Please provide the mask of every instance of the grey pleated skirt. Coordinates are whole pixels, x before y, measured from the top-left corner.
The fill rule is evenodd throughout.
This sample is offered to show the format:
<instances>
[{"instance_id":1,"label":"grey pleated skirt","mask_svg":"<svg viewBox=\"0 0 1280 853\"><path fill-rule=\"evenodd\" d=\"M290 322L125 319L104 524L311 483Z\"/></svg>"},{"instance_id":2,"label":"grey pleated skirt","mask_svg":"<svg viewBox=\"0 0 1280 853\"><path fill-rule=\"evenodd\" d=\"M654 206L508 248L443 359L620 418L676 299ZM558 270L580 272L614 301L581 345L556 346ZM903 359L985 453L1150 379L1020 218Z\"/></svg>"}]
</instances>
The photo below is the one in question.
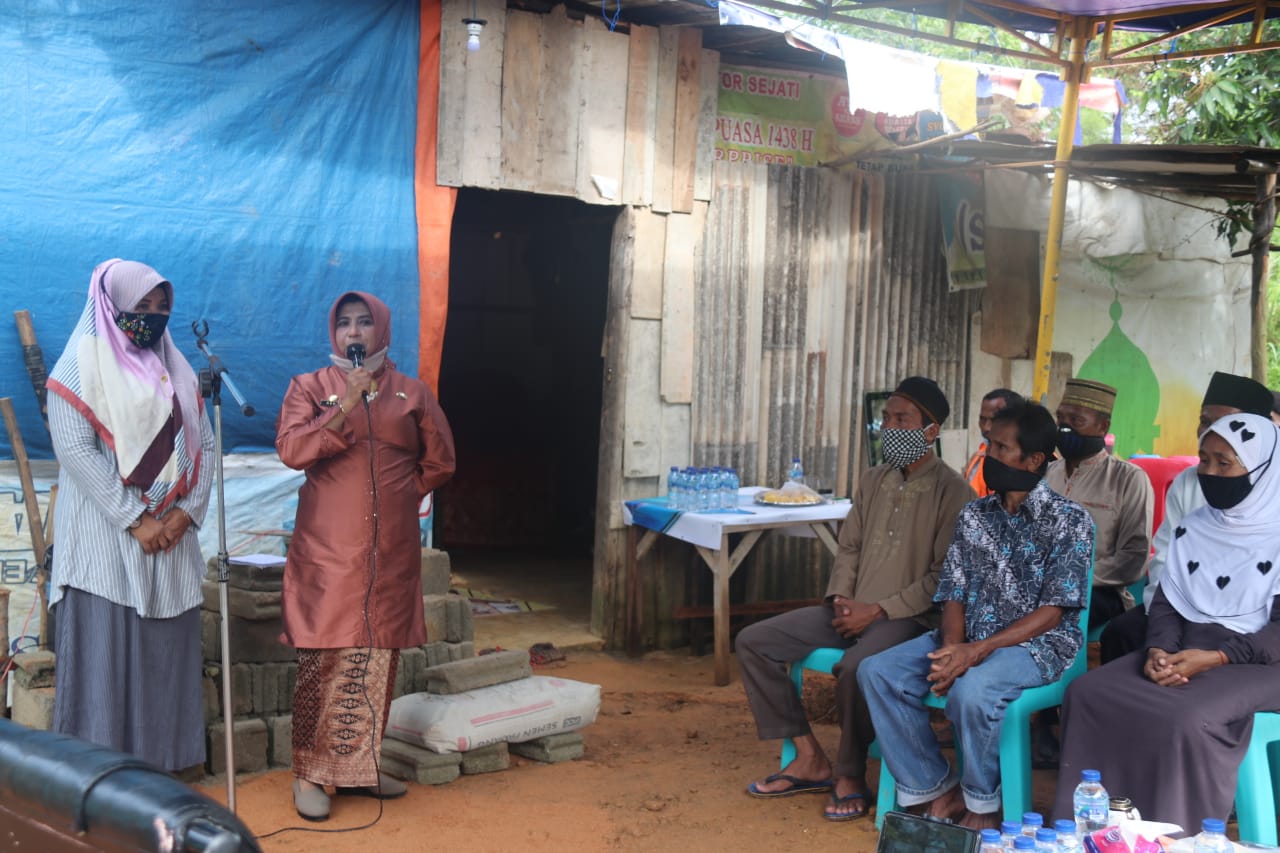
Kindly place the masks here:
<instances>
[{"instance_id":1,"label":"grey pleated skirt","mask_svg":"<svg viewBox=\"0 0 1280 853\"><path fill-rule=\"evenodd\" d=\"M53 730L136 756L166 770L177 771L205 762L205 726L201 679L202 666L199 607L168 619L141 619L133 609L77 589L68 588L55 608L56 683Z\"/></svg>"}]
</instances>

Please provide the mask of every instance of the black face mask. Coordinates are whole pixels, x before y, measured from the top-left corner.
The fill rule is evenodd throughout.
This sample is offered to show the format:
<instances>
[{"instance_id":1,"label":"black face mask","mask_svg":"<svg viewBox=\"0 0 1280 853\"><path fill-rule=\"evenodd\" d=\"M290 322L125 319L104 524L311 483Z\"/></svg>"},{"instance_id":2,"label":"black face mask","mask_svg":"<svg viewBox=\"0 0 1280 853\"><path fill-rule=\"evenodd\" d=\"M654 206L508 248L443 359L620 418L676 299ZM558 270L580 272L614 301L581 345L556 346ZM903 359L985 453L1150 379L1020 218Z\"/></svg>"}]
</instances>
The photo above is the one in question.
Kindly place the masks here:
<instances>
[{"instance_id":1,"label":"black face mask","mask_svg":"<svg viewBox=\"0 0 1280 853\"><path fill-rule=\"evenodd\" d=\"M1070 427L1060 427L1056 441L1056 445L1064 458L1071 459L1081 458L1095 454L1103 450L1105 446L1105 438L1101 436L1082 436Z\"/></svg>"},{"instance_id":2,"label":"black face mask","mask_svg":"<svg viewBox=\"0 0 1280 853\"><path fill-rule=\"evenodd\" d=\"M1009 492L1027 492L1033 489L1042 479L1042 475L1038 473L1014 468L987 454L983 462L983 478L988 488L1001 494Z\"/></svg>"},{"instance_id":3,"label":"black face mask","mask_svg":"<svg viewBox=\"0 0 1280 853\"><path fill-rule=\"evenodd\" d=\"M1198 480L1206 501L1211 507L1222 510L1234 507L1243 501L1251 491L1253 487L1248 474L1231 477L1203 474L1198 474Z\"/></svg>"},{"instance_id":4,"label":"black face mask","mask_svg":"<svg viewBox=\"0 0 1280 853\"><path fill-rule=\"evenodd\" d=\"M117 315L116 323L133 344L140 348L153 348L159 343L165 331L169 318L169 314L130 312L121 312Z\"/></svg>"}]
</instances>

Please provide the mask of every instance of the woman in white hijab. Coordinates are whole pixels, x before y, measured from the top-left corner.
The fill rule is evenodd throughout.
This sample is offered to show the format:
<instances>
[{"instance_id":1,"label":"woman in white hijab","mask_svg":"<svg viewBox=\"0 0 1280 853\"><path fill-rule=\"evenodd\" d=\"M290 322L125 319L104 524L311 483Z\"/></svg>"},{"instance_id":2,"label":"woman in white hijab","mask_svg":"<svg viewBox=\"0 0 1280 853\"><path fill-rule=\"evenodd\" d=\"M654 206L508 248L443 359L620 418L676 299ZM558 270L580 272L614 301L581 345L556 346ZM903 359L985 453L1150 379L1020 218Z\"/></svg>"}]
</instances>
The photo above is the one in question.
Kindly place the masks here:
<instances>
[{"instance_id":1,"label":"woman in white hijab","mask_svg":"<svg viewBox=\"0 0 1280 853\"><path fill-rule=\"evenodd\" d=\"M207 507L212 479L213 432L203 412L197 378L165 329L173 301L173 286L153 269L142 263L113 259L94 269L83 313L49 379L48 413L54 451L60 465L51 597L57 654L54 729L134 755L171 771L205 762L199 611L204 564L196 534Z\"/></svg>"},{"instance_id":2,"label":"woman in white hijab","mask_svg":"<svg viewBox=\"0 0 1280 853\"><path fill-rule=\"evenodd\" d=\"M1200 440L1198 475L1207 505L1184 517L1171 542L1164 577L1150 608L1146 647L1078 678L1068 689L1064 706L1062 752L1054 817L1072 816L1072 793L1084 768L1099 769L1109 794L1129 797L1147 819L1173 822L1194 833L1204 818L1226 819L1232 808L1239 765L1249 745L1254 712L1280 709L1280 519L1280 432L1270 420L1253 414L1231 414L1215 422Z\"/></svg>"}]
</instances>

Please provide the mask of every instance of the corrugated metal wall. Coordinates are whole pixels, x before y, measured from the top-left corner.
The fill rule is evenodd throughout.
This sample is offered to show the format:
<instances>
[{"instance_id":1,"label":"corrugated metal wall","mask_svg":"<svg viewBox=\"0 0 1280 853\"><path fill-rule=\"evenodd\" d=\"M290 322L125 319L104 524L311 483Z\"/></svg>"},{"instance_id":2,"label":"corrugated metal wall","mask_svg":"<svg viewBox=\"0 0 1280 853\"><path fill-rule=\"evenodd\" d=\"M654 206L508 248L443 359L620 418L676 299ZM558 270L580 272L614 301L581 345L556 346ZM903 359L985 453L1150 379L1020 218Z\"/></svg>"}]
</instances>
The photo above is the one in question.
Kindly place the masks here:
<instances>
[{"instance_id":1,"label":"corrugated metal wall","mask_svg":"<svg viewBox=\"0 0 1280 853\"><path fill-rule=\"evenodd\" d=\"M717 170L707 222L697 304L697 349L692 421L693 464L737 466L745 483L780 484L794 454L802 457L808 476L839 494L850 495L865 461L862 403L864 393L893 388L902 376L921 373L937 379L953 402L952 429L967 425L969 318L979 305L980 291L948 293L937 202L931 181L915 174L842 173L813 168L737 165ZM831 558L815 540L774 536L764 539L735 578L736 598L814 598L823 592Z\"/></svg>"}]
</instances>

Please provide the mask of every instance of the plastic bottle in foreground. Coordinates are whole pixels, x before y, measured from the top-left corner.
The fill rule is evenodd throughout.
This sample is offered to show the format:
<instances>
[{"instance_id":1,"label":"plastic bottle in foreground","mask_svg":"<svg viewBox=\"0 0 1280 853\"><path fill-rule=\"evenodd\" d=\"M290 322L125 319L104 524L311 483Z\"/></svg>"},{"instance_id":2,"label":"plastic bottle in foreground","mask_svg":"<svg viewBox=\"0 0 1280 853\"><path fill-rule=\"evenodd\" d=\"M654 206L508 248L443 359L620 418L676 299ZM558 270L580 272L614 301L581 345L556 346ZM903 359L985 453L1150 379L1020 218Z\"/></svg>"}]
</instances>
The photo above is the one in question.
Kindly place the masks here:
<instances>
[{"instance_id":1,"label":"plastic bottle in foreground","mask_svg":"<svg viewBox=\"0 0 1280 853\"><path fill-rule=\"evenodd\" d=\"M793 460L789 473L789 480L803 485L805 477L804 470L801 464L801 459L797 456Z\"/></svg>"},{"instance_id":2,"label":"plastic bottle in foreground","mask_svg":"<svg viewBox=\"0 0 1280 853\"><path fill-rule=\"evenodd\" d=\"M1108 823L1110 799L1108 793L1102 785L1099 771L1092 769L1084 769L1081 774L1081 781L1076 787L1073 797L1073 806L1077 837L1081 838L1096 830L1105 828Z\"/></svg>"},{"instance_id":3,"label":"plastic bottle in foreground","mask_svg":"<svg viewBox=\"0 0 1280 853\"><path fill-rule=\"evenodd\" d=\"M677 466L671 466L667 481L667 494L668 504L673 507L679 507L680 503L679 496L680 485L679 480L679 470Z\"/></svg>"},{"instance_id":4,"label":"plastic bottle in foreground","mask_svg":"<svg viewBox=\"0 0 1280 853\"><path fill-rule=\"evenodd\" d=\"M1057 853L1058 845L1058 836L1056 830L1049 828L1041 828L1036 831L1036 843L1035 850L1039 853Z\"/></svg>"},{"instance_id":5,"label":"plastic bottle in foreground","mask_svg":"<svg viewBox=\"0 0 1280 853\"><path fill-rule=\"evenodd\" d=\"M1034 839L1037 831L1043 827L1044 823L1043 817L1040 813L1032 812L1023 813L1022 822L1022 834Z\"/></svg>"},{"instance_id":6,"label":"plastic bottle in foreground","mask_svg":"<svg viewBox=\"0 0 1280 853\"><path fill-rule=\"evenodd\" d=\"M1018 851L1022 850L1031 851L1036 850L1036 843L1035 839L1027 835L1020 835L1014 839L1013 850Z\"/></svg>"},{"instance_id":7,"label":"plastic bottle in foreground","mask_svg":"<svg viewBox=\"0 0 1280 853\"><path fill-rule=\"evenodd\" d=\"M1001 833L1004 846L1006 850L1012 850L1014 841L1022 832L1022 827L1020 823L1016 821L1003 821L1001 825Z\"/></svg>"},{"instance_id":8,"label":"plastic bottle in foreground","mask_svg":"<svg viewBox=\"0 0 1280 853\"><path fill-rule=\"evenodd\" d=\"M1193 849L1195 853L1227 853L1234 848L1225 835L1225 821L1214 818L1204 818L1201 831L1195 838Z\"/></svg>"},{"instance_id":9,"label":"plastic bottle in foreground","mask_svg":"<svg viewBox=\"0 0 1280 853\"><path fill-rule=\"evenodd\" d=\"M1076 853L1082 849L1081 843L1075 833L1075 826L1074 821L1062 819L1055 821L1054 827L1058 834L1058 853Z\"/></svg>"},{"instance_id":10,"label":"plastic bottle in foreground","mask_svg":"<svg viewBox=\"0 0 1280 853\"><path fill-rule=\"evenodd\" d=\"M980 853L1002 853L1005 849L999 830L989 828L981 830L981 840Z\"/></svg>"}]
</instances>

